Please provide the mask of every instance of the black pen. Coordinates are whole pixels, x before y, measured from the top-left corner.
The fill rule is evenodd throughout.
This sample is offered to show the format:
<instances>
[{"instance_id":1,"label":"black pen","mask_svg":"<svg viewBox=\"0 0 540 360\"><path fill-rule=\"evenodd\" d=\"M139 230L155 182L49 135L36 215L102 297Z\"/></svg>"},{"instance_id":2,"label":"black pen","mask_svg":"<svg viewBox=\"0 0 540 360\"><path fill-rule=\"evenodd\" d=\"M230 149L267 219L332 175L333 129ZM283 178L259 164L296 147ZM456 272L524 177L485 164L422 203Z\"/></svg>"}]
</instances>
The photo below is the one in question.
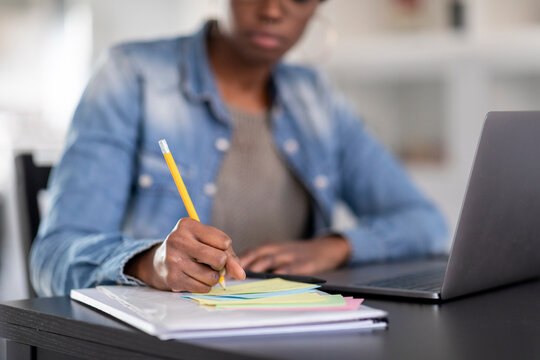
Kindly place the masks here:
<instances>
[{"instance_id":1,"label":"black pen","mask_svg":"<svg viewBox=\"0 0 540 360\"><path fill-rule=\"evenodd\" d=\"M322 284L326 283L326 280L314 277L298 275L285 274L269 273L253 272L245 269L246 277L261 279L265 279L280 278L286 280L300 282L315 284Z\"/></svg>"}]
</instances>

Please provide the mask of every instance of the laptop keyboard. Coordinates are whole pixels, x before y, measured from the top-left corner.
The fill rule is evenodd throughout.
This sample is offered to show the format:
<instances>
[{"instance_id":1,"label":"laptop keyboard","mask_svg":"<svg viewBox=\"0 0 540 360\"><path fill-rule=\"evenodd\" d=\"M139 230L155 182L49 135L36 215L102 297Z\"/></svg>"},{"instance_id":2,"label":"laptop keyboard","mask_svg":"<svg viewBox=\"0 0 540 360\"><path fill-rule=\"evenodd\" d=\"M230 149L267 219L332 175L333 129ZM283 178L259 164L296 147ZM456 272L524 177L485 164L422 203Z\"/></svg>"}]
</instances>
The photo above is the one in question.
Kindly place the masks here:
<instances>
[{"instance_id":1,"label":"laptop keyboard","mask_svg":"<svg viewBox=\"0 0 540 360\"><path fill-rule=\"evenodd\" d=\"M443 268L442 270L432 270L424 272L414 273L392 278L374 281L371 282L358 284L359 285L373 287L403 289L436 292L441 290L445 272Z\"/></svg>"}]
</instances>

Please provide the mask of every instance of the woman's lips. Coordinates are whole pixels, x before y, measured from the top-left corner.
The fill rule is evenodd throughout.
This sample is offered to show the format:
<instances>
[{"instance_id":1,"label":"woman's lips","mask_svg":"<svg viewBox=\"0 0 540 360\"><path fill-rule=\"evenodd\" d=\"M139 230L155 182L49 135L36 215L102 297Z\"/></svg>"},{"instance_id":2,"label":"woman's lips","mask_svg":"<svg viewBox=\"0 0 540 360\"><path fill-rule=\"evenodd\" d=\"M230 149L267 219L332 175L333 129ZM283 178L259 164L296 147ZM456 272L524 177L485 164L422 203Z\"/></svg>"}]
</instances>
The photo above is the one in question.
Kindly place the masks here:
<instances>
[{"instance_id":1,"label":"woman's lips","mask_svg":"<svg viewBox=\"0 0 540 360\"><path fill-rule=\"evenodd\" d=\"M282 44L282 39L278 36L272 34L261 32L253 32L250 37L252 42L256 45L262 48L271 50L279 48Z\"/></svg>"}]
</instances>

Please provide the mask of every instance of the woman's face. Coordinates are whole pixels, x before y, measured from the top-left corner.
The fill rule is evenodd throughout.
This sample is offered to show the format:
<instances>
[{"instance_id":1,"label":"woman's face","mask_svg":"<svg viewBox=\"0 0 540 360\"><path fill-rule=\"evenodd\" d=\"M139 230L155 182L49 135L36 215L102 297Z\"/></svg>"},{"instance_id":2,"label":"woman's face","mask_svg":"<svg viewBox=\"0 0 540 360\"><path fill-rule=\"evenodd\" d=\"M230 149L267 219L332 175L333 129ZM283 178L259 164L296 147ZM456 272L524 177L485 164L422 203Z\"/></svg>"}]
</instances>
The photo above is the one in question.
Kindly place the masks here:
<instances>
[{"instance_id":1,"label":"woman's face","mask_svg":"<svg viewBox=\"0 0 540 360\"><path fill-rule=\"evenodd\" d=\"M247 62L258 63L275 63L299 40L307 24L313 15L319 3L319 0L231 0L228 23L220 27L223 35L227 37L236 50Z\"/></svg>"}]
</instances>

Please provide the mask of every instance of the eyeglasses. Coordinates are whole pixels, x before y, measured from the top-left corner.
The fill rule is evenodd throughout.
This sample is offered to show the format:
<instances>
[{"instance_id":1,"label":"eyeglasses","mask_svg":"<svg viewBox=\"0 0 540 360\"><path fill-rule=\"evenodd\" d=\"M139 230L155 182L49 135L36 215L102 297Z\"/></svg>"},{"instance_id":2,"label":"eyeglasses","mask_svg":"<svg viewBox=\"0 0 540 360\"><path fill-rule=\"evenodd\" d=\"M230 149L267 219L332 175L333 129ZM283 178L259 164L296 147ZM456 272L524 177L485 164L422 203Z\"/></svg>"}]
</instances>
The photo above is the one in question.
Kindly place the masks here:
<instances>
[{"instance_id":1,"label":"eyeglasses","mask_svg":"<svg viewBox=\"0 0 540 360\"><path fill-rule=\"evenodd\" d=\"M280 4L282 9L285 13L289 15L300 16L306 15L310 13L316 5L325 0L242 0L241 3L256 5L260 5L267 1L278 1Z\"/></svg>"}]
</instances>

